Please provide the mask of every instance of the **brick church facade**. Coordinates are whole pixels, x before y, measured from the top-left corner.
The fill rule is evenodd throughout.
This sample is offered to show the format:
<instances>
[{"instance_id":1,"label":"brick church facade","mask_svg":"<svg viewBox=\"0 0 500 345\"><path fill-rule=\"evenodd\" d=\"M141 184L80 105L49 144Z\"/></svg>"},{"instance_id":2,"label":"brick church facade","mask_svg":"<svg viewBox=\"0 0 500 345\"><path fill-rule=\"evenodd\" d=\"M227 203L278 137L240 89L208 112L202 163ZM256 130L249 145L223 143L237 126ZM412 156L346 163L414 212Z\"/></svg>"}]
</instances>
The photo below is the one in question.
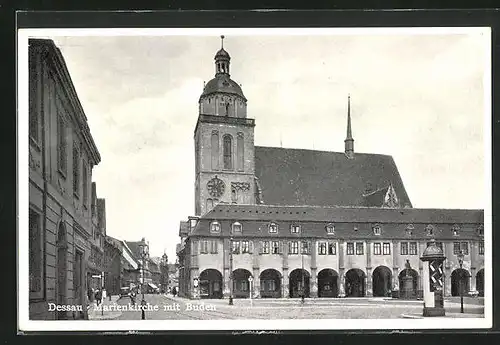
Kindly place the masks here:
<instances>
[{"instance_id":1,"label":"brick church facade","mask_svg":"<svg viewBox=\"0 0 500 345\"><path fill-rule=\"evenodd\" d=\"M387 155L355 152L351 126L350 99L348 100L347 127L344 152L334 152L254 146L255 120L247 117L247 101L240 86L229 77L230 57L223 47L215 55L215 77L206 84L199 100L199 117L194 131L195 153L195 215L180 223L179 233L181 240L177 248L179 263L179 291L181 296L206 298L249 297L251 292L254 298L275 297L344 297L389 296L400 290L403 276L412 276L411 295L418 296L422 290L422 262L418 259L433 238L446 254L444 291L446 296L464 293L484 293L484 210L418 209L413 207L393 158ZM464 255L463 269L459 267L457 256L461 251Z\"/></svg>"}]
</instances>

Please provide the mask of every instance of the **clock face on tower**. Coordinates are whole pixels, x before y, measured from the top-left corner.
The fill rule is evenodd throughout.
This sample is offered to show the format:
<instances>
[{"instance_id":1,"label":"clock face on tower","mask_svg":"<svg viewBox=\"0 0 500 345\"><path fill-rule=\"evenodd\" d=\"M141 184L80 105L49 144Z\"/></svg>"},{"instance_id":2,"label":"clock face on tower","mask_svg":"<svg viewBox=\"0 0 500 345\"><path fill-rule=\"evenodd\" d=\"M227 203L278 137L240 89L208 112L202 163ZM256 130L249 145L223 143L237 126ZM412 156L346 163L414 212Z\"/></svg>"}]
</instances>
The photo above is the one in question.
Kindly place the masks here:
<instances>
[{"instance_id":1,"label":"clock face on tower","mask_svg":"<svg viewBox=\"0 0 500 345\"><path fill-rule=\"evenodd\" d=\"M211 196L217 198L221 197L224 193L225 189L225 185L223 181L217 177L217 174L216 176L209 181L208 180L207 187L208 191Z\"/></svg>"}]
</instances>

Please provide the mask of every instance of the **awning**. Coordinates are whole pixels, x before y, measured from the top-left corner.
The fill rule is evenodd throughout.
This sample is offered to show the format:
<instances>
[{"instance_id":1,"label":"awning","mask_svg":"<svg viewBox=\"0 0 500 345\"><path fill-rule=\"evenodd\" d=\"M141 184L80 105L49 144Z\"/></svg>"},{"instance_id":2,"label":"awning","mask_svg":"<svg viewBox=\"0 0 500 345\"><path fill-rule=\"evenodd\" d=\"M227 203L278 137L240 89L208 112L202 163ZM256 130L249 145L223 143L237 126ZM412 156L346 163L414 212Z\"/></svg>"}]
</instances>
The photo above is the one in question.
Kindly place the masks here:
<instances>
[{"instance_id":1,"label":"awning","mask_svg":"<svg viewBox=\"0 0 500 345\"><path fill-rule=\"evenodd\" d=\"M148 283L148 285L154 289L158 289L158 288L155 284L151 283Z\"/></svg>"}]
</instances>

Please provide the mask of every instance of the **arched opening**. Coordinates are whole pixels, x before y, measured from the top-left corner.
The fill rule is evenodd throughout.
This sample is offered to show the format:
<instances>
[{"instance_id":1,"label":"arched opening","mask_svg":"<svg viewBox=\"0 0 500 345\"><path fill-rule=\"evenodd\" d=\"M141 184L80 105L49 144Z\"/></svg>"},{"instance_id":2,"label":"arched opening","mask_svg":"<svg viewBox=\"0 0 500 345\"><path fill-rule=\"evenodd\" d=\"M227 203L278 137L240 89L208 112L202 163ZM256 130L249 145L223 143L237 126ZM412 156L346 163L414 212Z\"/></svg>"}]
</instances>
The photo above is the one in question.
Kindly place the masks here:
<instances>
[{"instance_id":1,"label":"arched opening","mask_svg":"<svg viewBox=\"0 0 500 345\"><path fill-rule=\"evenodd\" d=\"M224 169L229 169L229 170L233 168L232 159L232 137L229 135L225 135L223 138L223 155Z\"/></svg>"},{"instance_id":2,"label":"arched opening","mask_svg":"<svg viewBox=\"0 0 500 345\"><path fill-rule=\"evenodd\" d=\"M480 297L484 297L484 269L481 269L477 272L476 277L476 289L478 292Z\"/></svg>"},{"instance_id":3,"label":"arched opening","mask_svg":"<svg viewBox=\"0 0 500 345\"><path fill-rule=\"evenodd\" d=\"M400 291L400 298L413 298L417 297L418 283L418 274L416 270L410 268L406 268L400 272L398 276Z\"/></svg>"},{"instance_id":4,"label":"arched opening","mask_svg":"<svg viewBox=\"0 0 500 345\"><path fill-rule=\"evenodd\" d=\"M362 270L355 268L346 272L345 277L345 287L346 297L365 297L365 279L366 275Z\"/></svg>"},{"instance_id":5,"label":"arched opening","mask_svg":"<svg viewBox=\"0 0 500 345\"><path fill-rule=\"evenodd\" d=\"M379 266L375 268L372 274L372 279L373 297L389 297L391 292L392 272L388 267L384 266Z\"/></svg>"},{"instance_id":6,"label":"arched opening","mask_svg":"<svg viewBox=\"0 0 500 345\"><path fill-rule=\"evenodd\" d=\"M282 275L277 270L273 269L265 269L260 275L260 296L263 298L281 298L281 281Z\"/></svg>"},{"instance_id":7,"label":"arched opening","mask_svg":"<svg viewBox=\"0 0 500 345\"><path fill-rule=\"evenodd\" d=\"M238 133L237 138L237 158L238 170L243 171L244 169L244 137L243 133Z\"/></svg>"},{"instance_id":8,"label":"arched opening","mask_svg":"<svg viewBox=\"0 0 500 345\"><path fill-rule=\"evenodd\" d=\"M452 296L464 296L468 294L469 290L469 285L470 275L468 271L462 268L454 270L451 275L451 292Z\"/></svg>"},{"instance_id":9,"label":"arched opening","mask_svg":"<svg viewBox=\"0 0 500 345\"><path fill-rule=\"evenodd\" d=\"M58 229L56 245L57 249L57 261L56 265L57 277L57 304L62 305L68 304L66 300L66 293L67 285L66 287L67 269L67 241L66 230L63 222L61 222ZM57 319L67 319L66 311L57 311Z\"/></svg>"},{"instance_id":10,"label":"arched opening","mask_svg":"<svg viewBox=\"0 0 500 345\"><path fill-rule=\"evenodd\" d=\"M200 297L203 298L222 298L222 274L218 270L214 269L207 269L202 271L199 277Z\"/></svg>"},{"instance_id":11,"label":"arched opening","mask_svg":"<svg viewBox=\"0 0 500 345\"><path fill-rule=\"evenodd\" d=\"M250 294L250 283L247 279L252 275L249 271L245 269L237 269L233 271L233 298L248 298Z\"/></svg>"},{"instance_id":12,"label":"arched opening","mask_svg":"<svg viewBox=\"0 0 500 345\"><path fill-rule=\"evenodd\" d=\"M212 170L218 170L219 168L219 135L217 131L213 131L211 137L211 166Z\"/></svg>"},{"instance_id":13,"label":"arched opening","mask_svg":"<svg viewBox=\"0 0 500 345\"><path fill-rule=\"evenodd\" d=\"M336 271L332 269L322 269L318 274L318 297L338 297L338 275Z\"/></svg>"},{"instance_id":14,"label":"arched opening","mask_svg":"<svg viewBox=\"0 0 500 345\"><path fill-rule=\"evenodd\" d=\"M289 278L289 297L294 298L300 297L303 295L308 298L310 294L310 276L309 272L303 269L295 269L290 273Z\"/></svg>"}]
</instances>

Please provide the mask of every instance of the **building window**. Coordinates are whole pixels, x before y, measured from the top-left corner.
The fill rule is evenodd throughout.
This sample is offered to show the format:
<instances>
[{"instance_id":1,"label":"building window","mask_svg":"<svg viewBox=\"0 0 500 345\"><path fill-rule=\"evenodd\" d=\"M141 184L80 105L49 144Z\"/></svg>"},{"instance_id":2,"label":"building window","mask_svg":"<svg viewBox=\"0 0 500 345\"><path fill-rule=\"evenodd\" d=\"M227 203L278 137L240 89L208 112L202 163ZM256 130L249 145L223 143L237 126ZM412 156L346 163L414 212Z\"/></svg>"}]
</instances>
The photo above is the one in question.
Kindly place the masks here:
<instances>
[{"instance_id":1,"label":"building window","mask_svg":"<svg viewBox=\"0 0 500 345\"><path fill-rule=\"evenodd\" d=\"M275 223L270 223L269 226L269 233L277 233L278 231L278 225Z\"/></svg>"},{"instance_id":2,"label":"building window","mask_svg":"<svg viewBox=\"0 0 500 345\"><path fill-rule=\"evenodd\" d=\"M401 242L400 245L400 254L403 255L408 255L408 242Z\"/></svg>"},{"instance_id":3,"label":"building window","mask_svg":"<svg viewBox=\"0 0 500 345\"><path fill-rule=\"evenodd\" d=\"M477 228L477 230L476 230L478 235L480 236L484 236L484 227L483 225L479 225Z\"/></svg>"},{"instance_id":4,"label":"building window","mask_svg":"<svg viewBox=\"0 0 500 345\"><path fill-rule=\"evenodd\" d=\"M334 242L329 242L328 245L328 254L331 255L336 255L336 243Z\"/></svg>"},{"instance_id":5,"label":"building window","mask_svg":"<svg viewBox=\"0 0 500 345\"><path fill-rule=\"evenodd\" d=\"M391 253L390 247L390 243L383 243L383 255L390 255Z\"/></svg>"},{"instance_id":6,"label":"building window","mask_svg":"<svg viewBox=\"0 0 500 345\"><path fill-rule=\"evenodd\" d=\"M290 241L289 244L289 253L292 254L298 254L299 252L299 242L297 241Z\"/></svg>"},{"instance_id":7,"label":"building window","mask_svg":"<svg viewBox=\"0 0 500 345\"><path fill-rule=\"evenodd\" d=\"M279 241L272 241L272 254L279 254L280 252L280 245Z\"/></svg>"},{"instance_id":8,"label":"building window","mask_svg":"<svg viewBox=\"0 0 500 345\"><path fill-rule=\"evenodd\" d=\"M58 120L57 132L58 140L58 144L57 148L58 152L58 169L65 177L67 172L67 156L66 129L66 125L64 120L59 113Z\"/></svg>"},{"instance_id":9,"label":"building window","mask_svg":"<svg viewBox=\"0 0 500 345\"><path fill-rule=\"evenodd\" d=\"M241 253L249 253L249 241L245 240L241 242Z\"/></svg>"},{"instance_id":10,"label":"building window","mask_svg":"<svg viewBox=\"0 0 500 345\"><path fill-rule=\"evenodd\" d=\"M348 242L347 245L347 255L354 255L354 243L350 242Z\"/></svg>"},{"instance_id":11,"label":"building window","mask_svg":"<svg viewBox=\"0 0 500 345\"><path fill-rule=\"evenodd\" d=\"M201 244L200 253L203 254L207 254L208 252L208 241L204 240L200 242Z\"/></svg>"},{"instance_id":12,"label":"building window","mask_svg":"<svg viewBox=\"0 0 500 345\"><path fill-rule=\"evenodd\" d=\"M326 230L327 234L332 235L336 234L335 233L335 228L333 224L329 224L326 226Z\"/></svg>"},{"instance_id":13,"label":"building window","mask_svg":"<svg viewBox=\"0 0 500 345\"><path fill-rule=\"evenodd\" d=\"M82 173L82 187L83 203L84 207L87 207L88 201L88 169L87 164L84 160L83 162Z\"/></svg>"},{"instance_id":14,"label":"building window","mask_svg":"<svg viewBox=\"0 0 500 345\"><path fill-rule=\"evenodd\" d=\"M461 252L465 255L468 255L468 242L454 242L454 254L457 255Z\"/></svg>"},{"instance_id":15,"label":"building window","mask_svg":"<svg viewBox=\"0 0 500 345\"><path fill-rule=\"evenodd\" d=\"M319 242L318 245L318 254L321 255L326 255L327 253L327 243L325 242Z\"/></svg>"},{"instance_id":16,"label":"building window","mask_svg":"<svg viewBox=\"0 0 500 345\"><path fill-rule=\"evenodd\" d=\"M309 242L307 241L302 241L301 244L301 254L303 254L308 255L309 253Z\"/></svg>"},{"instance_id":17,"label":"building window","mask_svg":"<svg viewBox=\"0 0 500 345\"><path fill-rule=\"evenodd\" d=\"M218 252L218 244L217 240L212 240L211 242L211 246L210 253L215 254L219 253Z\"/></svg>"},{"instance_id":18,"label":"building window","mask_svg":"<svg viewBox=\"0 0 500 345\"><path fill-rule=\"evenodd\" d=\"M451 229L453 236L457 236L459 235L460 227L458 224L454 224Z\"/></svg>"},{"instance_id":19,"label":"building window","mask_svg":"<svg viewBox=\"0 0 500 345\"><path fill-rule=\"evenodd\" d=\"M79 196L80 176L80 170L79 153L77 147L77 143L74 143L73 152L73 191L75 195L75 196Z\"/></svg>"},{"instance_id":20,"label":"building window","mask_svg":"<svg viewBox=\"0 0 500 345\"><path fill-rule=\"evenodd\" d=\"M225 135L223 138L223 153L224 169L230 170L233 167L232 162L232 137L229 135Z\"/></svg>"},{"instance_id":21,"label":"building window","mask_svg":"<svg viewBox=\"0 0 500 345\"><path fill-rule=\"evenodd\" d=\"M427 237L428 236L434 236L434 228L431 224L427 225L425 229Z\"/></svg>"},{"instance_id":22,"label":"building window","mask_svg":"<svg viewBox=\"0 0 500 345\"><path fill-rule=\"evenodd\" d=\"M479 255L484 255L484 242L480 241L482 242L479 242Z\"/></svg>"},{"instance_id":23,"label":"building window","mask_svg":"<svg viewBox=\"0 0 500 345\"><path fill-rule=\"evenodd\" d=\"M417 255L417 242L410 242L409 245L409 254L412 255Z\"/></svg>"},{"instance_id":24,"label":"building window","mask_svg":"<svg viewBox=\"0 0 500 345\"><path fill-rule=\"evenodd\" d=\"M264 254L269 254L270 252L270 242L268 241L264 241L261 243L262 247L262 251L260 251Z\"/></svg>"},{"instance_id":25,"label":"building window","mask_svg":"<svg viewBox=\"0 0 500 345\"><path fill-rule=\"evenodd\" d=\"M218 170L219 168L219 136L218 131L213 131L211 137L211 164L212 170Z\"/></svg>"},{"instance_id":26,"label":"building window","mask_svg":"<svg viewBox=\"0 0 500 345\"><path fill-rule=\"evenodd\" d=\"M243 133L238 133L237 138L237 159L238 169L239 171L243 171L244 169L244 137Z\"/></svg>"},{"instance_id":27,"label":"building window","mask_svg":"<svg viewBox=\"0 0 500 345\"><path fill-rule=\"evenodd\" d=\"M220 227L221 229L220 223L216 221L213 221L210 225L210 232L213 233L219 233L220 231Z\"/></svg>"},{"instance_id":28,"label":"building window","mask_svg":"<svg viewBox=\"0 0 500 345\"><path fill-rule=\"evenodd\" d=\"M42 286L43 282L43 250L42 243L41 218L39 214L30 208L29 213L29 278L30 298L43 298L43 290Z\"/></svg>"},{"instance_id":29,"label":"building window","mask_svg":"<svg viewBox=\"0 0 500 345\"><path fill-rule=\"evenodd\" d=\"M381 255L381 243L375 243L373 244L374 248L374 255Z\"/></svg>"},{"instance_id":30,"label":"building window","mask_svg":"<svg viewBox=\"0 0 500 345\"><path fill-rule=\"evenodd\" d=\"M232 228L233 232L237 233L241 233L242 231L242 227L241 223L237 222L235 222L234 224L233 222Z\"/></svg>"},{"instance_id":31,"label":"building window","mask_svg":"<svg viewBox=\"0 0 500 345\"><path fill-rule=\"evenodd\" d=\"M356 255L363 255L364 253L364 244L361 242L356 242Z\"/></svg>"},{"instance_id":32,"label":"building window","mask_svg":"<svg viewBox=\"0 0 500 345\"><path fill-rule=\"evenodd\" d=\"M292 224L291 227L291 233L300 233L300 225L294 224Z\"/></svg>"},{"instance_id":33,"label":"building window","mask_svg":"<svg viewBox=\"0 0 500 345\"><path fill-rule=\"evenodd\" d=\"M373 231L374 235L375 235L379 236L381 233L381 226L377 224L378 225L374 225L372 229L373 229Z\"/></svg>"},{"instance_id":34,"label":"building window","mask_svg":"<svg viewBox=\"0 0 500 345\"><path fill-rule=\"evenodd\" d=\"M232 253L235 254L239 254L240 252L240 242L238 241L233 241L232 244Z\"/></svg>"}]
</instances>

